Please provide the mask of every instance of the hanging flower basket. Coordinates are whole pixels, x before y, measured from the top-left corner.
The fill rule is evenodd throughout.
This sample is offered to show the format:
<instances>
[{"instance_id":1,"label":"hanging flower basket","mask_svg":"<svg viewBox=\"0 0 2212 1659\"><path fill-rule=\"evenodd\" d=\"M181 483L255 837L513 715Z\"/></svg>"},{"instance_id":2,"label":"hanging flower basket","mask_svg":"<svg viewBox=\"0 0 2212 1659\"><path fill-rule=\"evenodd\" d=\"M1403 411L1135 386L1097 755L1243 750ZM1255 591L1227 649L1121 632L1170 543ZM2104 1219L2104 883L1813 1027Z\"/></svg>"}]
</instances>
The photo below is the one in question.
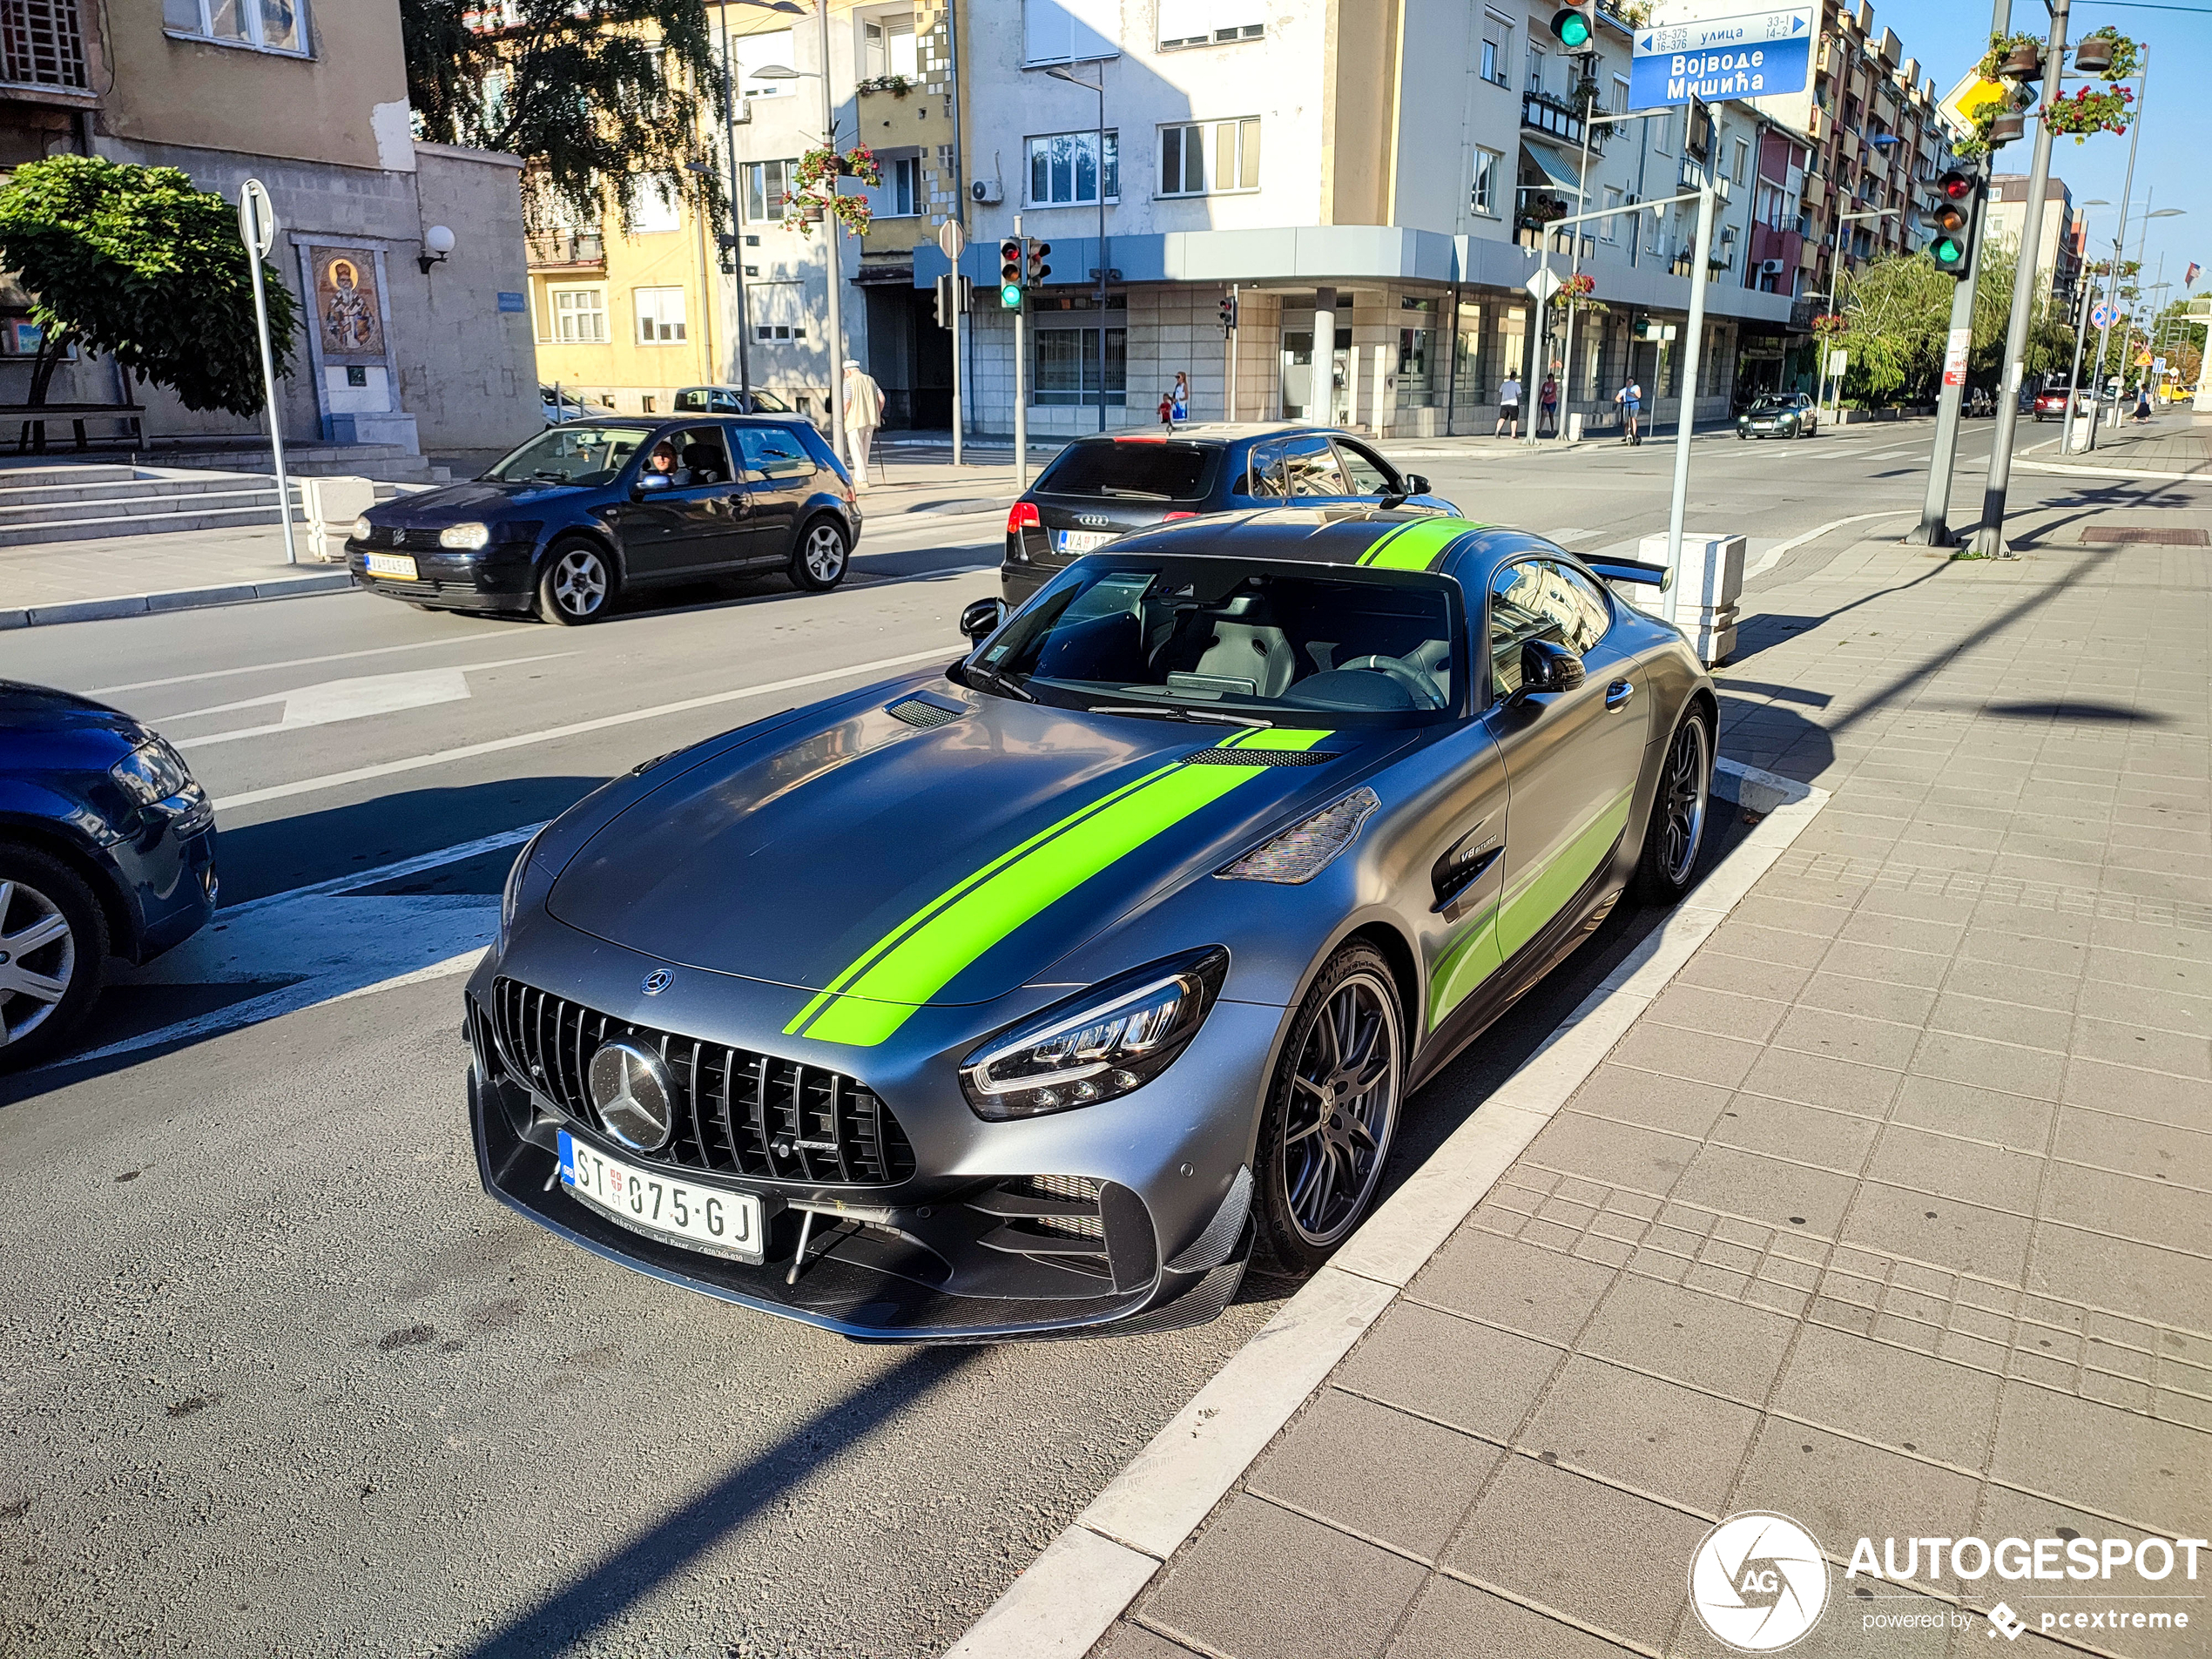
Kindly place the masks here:
<instances>
[{"instance_id":1,"label":"hanging flower basket","mask_svg":"<svg viewBox=\"0 0 2212 1659\"><path fill-rule=\"evenodd\" d=\"M1844 333L1848 326L1846 319L1841 314L1831 313L1814 317L1811 323L1812 331L1817 335L1830 337Z\"/></svg>"},{"instance_id":2,"label":"hanging flower basket","mask_svg":"<svg viewBox=\"0 0 2212 1659\"><path fill-rule=\"evenodd\" d=\"M883 179L878 158L864 144L840 154L823 145L805 152L793 170L792 188L783 196L786 207L795 210L792 220L805 235L826 215L834 217L850 234L865 234L872 222L872 208L866 196L840 193L837 185L842 177L852 177L870 186L880 186Z\"/></svg>"},{"instance_id":3,"label":"hanging flower basket","mask_svg":"<svg viewBox=\"0 0 2212 1659\"><path fill-rule=\"evenodd\" d=\"M1562 311L1572 310L1586 314L1603 314L1610 308L1593 297L1595 285L1594 276L1587 272L1566 278L1554 292L1549 303Z\"/></svg>"},{"instance_id":4,"label":"hanging flower basket","mask_svg":"<svg viewBox=\"0 0 2212 1659\"><path fill-rule=\"evenodd\" d=\"M2045 115L2053 132L2072 135L2079 145L2092 134L2101 132L2123 133L2128 130L2134 95L2125 85L2103 89L2084 86L2073 93L2060 96L2048 105Z\"/></svg>"},{"instance_id":5,"label":"hanging flower basket","mask_svg":"<svg viewBox=\"0 0 2212 1659\"><path fill-rule=\"evenodd\" d=\"M1992 35L1989 49L1977 66L1977 73L1982 80L2008 80L2015 82L2041 79L2041 60L2043 42L2040 37L2023 33L2009 35Z\"/></svg>"},{"instance_id":6,"label":"hanging flower basket","mask_svg":"<svg viewBox=\"0 0 2212 1659\"><path fill-rule=\"evenodd\" d=\"M2117 82L2134 77L2140 65L2140 49L2138 44L2112 25L2105 25L2085 37L2075 48L2074 66L2080 72L2096 74L2107 82Z\"/></svg>"}]
</instances>

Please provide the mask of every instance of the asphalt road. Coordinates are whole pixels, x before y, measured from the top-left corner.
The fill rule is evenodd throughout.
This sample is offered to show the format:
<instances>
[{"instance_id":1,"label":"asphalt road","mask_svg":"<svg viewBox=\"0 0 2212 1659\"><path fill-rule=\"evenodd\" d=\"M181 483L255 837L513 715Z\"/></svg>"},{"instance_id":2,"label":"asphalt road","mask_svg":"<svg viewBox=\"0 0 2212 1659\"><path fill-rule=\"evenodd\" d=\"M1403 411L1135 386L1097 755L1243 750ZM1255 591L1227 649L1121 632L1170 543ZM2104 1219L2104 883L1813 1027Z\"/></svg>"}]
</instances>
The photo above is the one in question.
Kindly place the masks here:
<instances>
[{"instance_id":1,"label":"asphalt road","mask_svg":"<svg viewBox=\"0 0 2212 1659\"><path fill-rule=\"evenodd\" d=\"M1258 1280L1211 1326L1141 1339L954 1350L875 1350L685 1295L568 1249L481 1194L463 1123L457 972L488 934L500 880L523 833L616 771L734 724L961 648L952 619L992 585L1001 526L995 516L869 528L854 583L831 597L799 596L775 580L685 594L581 631L425 614L364 595L31 631L9 638L8 674L99 692L179 740L219 801L225 903L219 927L115 992L78 1059L0 1084L0 1190L10 1194L9 1293L0 1312L0 1653L925 1654L939 1651L1265 1318L1289 1286ZM1754 556L1832 519L1919 504L1927 426L1829 434L1807 444L1697 443L1691 525L1752 533ZM1669 448L1550 455L1393 445L1472 515L1615 545L1663 525ZM1451 1130L1655 919L1629 911L1411 1105L1393 1181ZM1751 591L1830 558L1846 535L1784 554ZM2023 473L2016 500L2067 500L2079 482Z\"/></svg>"}]
</instances>

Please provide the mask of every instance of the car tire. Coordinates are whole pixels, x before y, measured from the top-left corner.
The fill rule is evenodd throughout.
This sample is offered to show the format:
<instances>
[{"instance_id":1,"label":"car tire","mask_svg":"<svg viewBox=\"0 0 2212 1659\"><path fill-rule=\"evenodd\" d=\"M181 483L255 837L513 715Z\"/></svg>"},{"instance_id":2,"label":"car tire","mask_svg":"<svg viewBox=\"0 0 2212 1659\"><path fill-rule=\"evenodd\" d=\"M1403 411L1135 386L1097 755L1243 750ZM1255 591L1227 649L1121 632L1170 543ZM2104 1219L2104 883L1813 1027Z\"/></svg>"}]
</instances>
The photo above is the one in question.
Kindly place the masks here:
<instances>
[{"instance_id":1,"label":"car tire","mask_svg":"<svg viewBox=\"0 0 2212 1659\"><path fill-rule=\"evenodd\" d=\"M598 543L580 538L556 543L548 553L537 585L534 610L543 621L561 625L583 625L597 620L609 610L619 582L607 550Z\"/></svg>"},{"instance_id":2,"label":"car tire","mask_svg":"<svg viewBox=\"0 0 2212 1659\"><path fill-rule=\"evenodd\" d=\"M1679 721L1663 757L1636 875L1637 895L1647 903L1669 905L1679 900L1692 885L1709 817L1714 752L1710 717L1694 706Z\"/></svg>"},{"instance_id":3,"label":"car tire","mask_svg":"<svg viewBox=\"0 0 2212 1659\"><path fill-rule=\"evenodd\" d=\"M787 572L792 583L804 590L817 592L830 591L839 586L848 574L852 544L846 529L833 518L826 516L811 521L803 529L791 556Z\"/></svg>"},{"instance_id":4,"label":"car tire","mask_svg":"<svg viewBox=\"0 0 2212 1659\"><path fill-rule=\"evenodd\" d=\"M104 978L108 946L105 916L84 880L70 867L44 852L0 843L0 1072L37 1063L64 1043L97 1001ZM46 935L30 947L10 942L36 933ZM57 981L62 988L57 997L47 990ZM34 979L41 982L35 990L26 982Z\"/></svg>"},{"instance_id":5,"label":"car tire","mask_svg":"<svg viewBox=\"0 0 2212 1659\"><path fill-rule=\"evenodd\" d=\"M1318 1269L1358 1225L1374 1201L1401 1110L1406 1074L1405 1023L1395 979L1379 950L1363 941L1344 946L1327 961L1292 1017L1269 1092L1256 1159L1255 1244L1264 1269L1302 1278Z\"/></svg>"}]
</instances>

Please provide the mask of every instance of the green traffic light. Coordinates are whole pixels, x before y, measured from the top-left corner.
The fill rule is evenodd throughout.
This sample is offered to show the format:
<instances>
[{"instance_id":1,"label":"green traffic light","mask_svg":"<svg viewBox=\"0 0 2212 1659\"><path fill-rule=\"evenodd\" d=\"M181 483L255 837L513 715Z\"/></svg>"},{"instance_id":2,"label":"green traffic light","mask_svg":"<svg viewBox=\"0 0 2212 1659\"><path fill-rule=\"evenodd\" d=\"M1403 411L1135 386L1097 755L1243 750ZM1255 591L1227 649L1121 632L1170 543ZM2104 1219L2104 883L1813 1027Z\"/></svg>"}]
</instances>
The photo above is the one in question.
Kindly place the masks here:
<instances>
[{"instance_id":1,"label":"green traffic light","mask_svg":"<svg viewBox=\"0 0 2212 1659\"><path fill-rule=\"evenodd\" d=\"M1939 266L1954 266L1961 262L1965 251L1963 244L1952 238L1946 236L1936 239L1931 246L1931 256Z\"/></svg>"},{"instance_id":2,"label":"green traffic light","mask_svg":"<svg viewBox=\"0 0 2212 1659\"><path fill-rule=\"evenodd\" d=\"M1587 21L1579 14L1574 14L1561 20L1557 33L1563 44L1571 48L1578 49L1587 44L1590 37L1590 31Z\"/></svg>"},{"instance_id":3,"label":"green traffic light","mask_svg":"<svg viewBox=\"0 0 2212 1659\"><path fill-rule=\"evenodd\" d=\"M1018 282L1009 281L1002 284L1000 293L1002 308L1012 310L1021 308L1022 288Z\"/></svg>"}]
</instances>

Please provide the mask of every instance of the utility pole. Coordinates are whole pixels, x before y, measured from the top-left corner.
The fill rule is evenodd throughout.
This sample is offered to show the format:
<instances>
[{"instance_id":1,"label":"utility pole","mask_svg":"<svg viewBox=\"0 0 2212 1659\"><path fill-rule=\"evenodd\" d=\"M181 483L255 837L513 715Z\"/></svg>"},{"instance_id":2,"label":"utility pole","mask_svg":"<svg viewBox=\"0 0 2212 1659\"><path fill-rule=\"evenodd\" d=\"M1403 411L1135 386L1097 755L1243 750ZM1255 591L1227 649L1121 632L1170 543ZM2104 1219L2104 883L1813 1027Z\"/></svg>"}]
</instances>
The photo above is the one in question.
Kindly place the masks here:
<instances>
[{"instance_id":1,"label":"utility pole","mask_svg":"<svg viewBox=\"0 0 2212 1659\"><path fill-rule=\"evenodd\" d=\"M735 368L740 395L740 407L751 413L747 309L745 287L739 165L736 153L734 120L737 97L728 24L728 7L727 0L718 8L722 42L725 154L730 196L730 262L733 278L736 315Z\"/></svg>"},{"instance_id":2,"label":"utility pole","mask_svg":"<svg viewBox=\"0 0 2212 1659\"><path fill-rule=\"evenodd\" d=\"M1966 385L1965 366L1971 351L1978 273L1972 272L1956 281L1949 322L1945 372L1940 389L1930 473L1920 523L1904 538L1905 544L1944 548L1952 543L1947 516ZM1979 251L1985 226L1990 176L1985 170L1980 188L1975 191L1966 246Z\"/></svg>"},{"instance_id":3,"label":"utility pole","mask_svg":"<svg viewBox=\"0 0 2212 1659\"><path fill-rule=\"evenodd\" d=\"M264 286L264 260L272 248L280 226L267 191L258 179L250 178L241 185L239 206L240 233L252 271L257 335L269 428L278 505L287 565L299 563L293 525L293 501L283 456L280 395L274 382L273 354Z\"/></svg>"},{"instance_id":4,"label":"utility pole","mask_svg":"<svg viewBox=\"0 0 2212 1659\"><path fill-rule=\"evenodd\" d=\"M1595 53L1576 54L1588 85L1576 192L1577 214L1588 212L1588 172L1595 100ZM1564 341L1560 376L1559 422L1554 434L1555 441L1565 441L1570 419L1573 357L1580 300L1570 300L1564 325ZM1582 231L1579 223L1572 233L1570 280L1579 275Z\"/></svg>"},{"instance_id":5,"label":"utility pole","mask_svg":"<svg viewBox=\"0 0 2212 1659\"><path fill-rule=\"evenodd\" d=\"M2078 280L2080 291L2077 298L2076 336L2059 443L2061 454L2073 453L2072 432L2092 295L2095 287L2091 273L2086 267L2080 273Z\"/></svg>"},{"instance_id":6,"label":"utility pole","mask_svg":"<svg viewBox=\"0 0 2212 1659\"><path fill-rule=\"evenodd\" d=\"M2034 303L2038 271L2038 249L2054 135L2049 115L2062 86L2070 0L2054 0L2046 51L2043 105L2037 123L2000 381L2001 406L1989 464L1981 521L1970 549L1975 556L2013 557L2003 532L2012 453L2019 414L2019 394L2028 325Z\"/></svg>"},{"instance_id":7,"label":"utility pole","mask_svg":"<svg viewBox=\"0 0 2212 1659\"><path fill-rule=\"evenodd\" d=\"M1014 435L1016 495L1025 493L1028 488L1027 424L1025 381L1026 374L1026 338L1025 318L1027 304L1025 293L1022 306L1015 311L1014 390L1015 394ZM1017 241L1022 239L1021 213L1013 216L1013 233Z\"/></svg>"},{"instance_id":8,"label":"utility pole","mask_svg":"<svg viewBox=\"0 0 2212 1659\"><path fill-rule=\"evenodd\" d=\"M826 202L823 212L826 261L828 346L829 362L827 384L833 450L842 459L847 455L842 377L845 345L841 306L843 225ZM828 0L815 0L819 24L825 145L834 157L838 139L834 98L832 83L832 37ZM837 194L840 175L833 172L829 180L829 194Z\"/></svg>"}]
</instances>

